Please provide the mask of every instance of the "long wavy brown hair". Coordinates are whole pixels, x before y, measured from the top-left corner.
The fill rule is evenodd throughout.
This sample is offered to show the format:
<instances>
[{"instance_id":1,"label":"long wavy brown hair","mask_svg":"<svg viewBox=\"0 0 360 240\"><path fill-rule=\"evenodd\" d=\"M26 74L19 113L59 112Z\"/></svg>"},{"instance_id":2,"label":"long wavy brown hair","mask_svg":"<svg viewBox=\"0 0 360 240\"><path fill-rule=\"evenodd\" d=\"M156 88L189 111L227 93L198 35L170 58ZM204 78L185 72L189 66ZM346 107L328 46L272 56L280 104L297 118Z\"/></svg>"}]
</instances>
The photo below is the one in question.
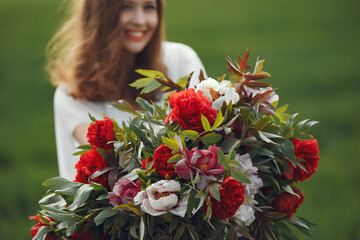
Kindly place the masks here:
<instances>
[{"instance_id":1,"label":"long wavy brown hair","mask_svg":"<svg viewBox=\"0 0 360 240\"><path fill-rule=\"evenodd\" d=\"M129 66L124 58L123 49L121 38L122 31L119 21L123 0L72 0L68 2L70 5L66 20L60 29L51 40L47 47L47 56L48 62L47 67L52 83L56 86L60 84L65 84L67 92L76 98L84 98L91 101L110 101L124 99L133 104L139 93L136 89L128 85L140 76L135 73L135 69L141 68L158 70L165 73L167 69L161 59L161 44L164 39L163 12L164 4L163 0L157 0L157 6L159 23L150 42L143 51L136 55L135 63ZM145 96L143 98L155 100L156 93Z\"/></svg>"}]
</instances>

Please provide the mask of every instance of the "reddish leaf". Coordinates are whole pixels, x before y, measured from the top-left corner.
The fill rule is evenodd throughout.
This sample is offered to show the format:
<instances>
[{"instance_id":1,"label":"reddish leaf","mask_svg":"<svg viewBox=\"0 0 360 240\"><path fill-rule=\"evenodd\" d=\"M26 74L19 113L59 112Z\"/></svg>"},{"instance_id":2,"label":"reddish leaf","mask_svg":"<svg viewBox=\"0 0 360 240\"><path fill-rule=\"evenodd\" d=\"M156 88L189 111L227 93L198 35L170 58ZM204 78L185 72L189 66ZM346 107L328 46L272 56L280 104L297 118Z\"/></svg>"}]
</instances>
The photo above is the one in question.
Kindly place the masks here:
<instances>
[{"instance_id":1,"label":"reddish leaf","mask_svg":"<svg viewBox=\"0 0 360 240\"><path fill-rule=\"evenodd\" d=\"M228 66L228 70L230 73L234 73L234 74L242 77L243 75L233 64L230 58L231 57L227 57L226 59L228 63L229 67Z\"/></svg>"},{"instance_id":2,"label":"reddish leaf","mask_svg":"<svg viewBox=\"0 0 360 240\"><path fill-rule=\"evenodd\" d=\"M269 75L265 74L255 74L257 75L250 74L246 74L245 77L246 79L251 80L258 80L265 79L271 76L269 73Z\"/></svg>"},{"instance_id":3,"label":"reddish leaf","mask_svg":"<svg viewBox=\"0 0 360 240\"><path fill-rule=\"evenodd\" d=\"M261 82L249 81L245 84L243 85L247 85L245 86L252 88L263 88L271 86L271 84Z\"/></svg>"}]
</instances>

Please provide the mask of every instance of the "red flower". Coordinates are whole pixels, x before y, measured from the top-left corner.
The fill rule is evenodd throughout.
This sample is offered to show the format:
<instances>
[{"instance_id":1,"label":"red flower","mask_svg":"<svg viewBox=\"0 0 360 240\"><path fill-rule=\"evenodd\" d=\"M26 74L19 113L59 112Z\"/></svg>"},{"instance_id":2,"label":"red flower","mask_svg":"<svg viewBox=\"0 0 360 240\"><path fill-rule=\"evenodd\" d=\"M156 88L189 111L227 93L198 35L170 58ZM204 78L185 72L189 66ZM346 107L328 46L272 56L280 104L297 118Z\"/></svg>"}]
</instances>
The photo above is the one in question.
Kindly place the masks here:
<instances>
[{"instance_id":1,"label":"red flower","mask_svg":"<svg viewBox=\"0 0 360 240\"><path fill-rule=\"evenodd\" d=\"M91 229L86 232L82 234L76 233L72 233L72 235L67 239L70 240L93 240L92 233L91 234Z\"/></svg>"},{"instance_id":2,"label":"red flower","mask_svg":"<svg viewBox=\"0 0 360 240\"><path fill-rule=\"evenodd\" d=\"M276 197L272 203L273 208L277 211L279 212L286 213L288 218L292 218L291 217L296 211L300 204L302 204L305 198L301 191L295 188L293 188L293 190L299 197L295 195L291 194L287 192L284 192L277 196Z\"/></svg>"},{"instance_id":3,"label":"red flower","mask_svg":"<svg viewBox=\"0 0 360 240\"><path fill-rule=\"evenodd\" d=\"M39 223L35 225L31 228L31 229L30 233L32 237L36 237L35 236L41 227L45 226L49 226L49 225L45 223L41 220L39 216L33 216L28 218L31 220L35 220L34 219ZM48 234L46 236L45 240L56 240L58 239L55 234L55 233L51 231L52 232L48 232ZM43 216L46 220L47 221L50 223L50 222L54 222L53 220L47 217Z\"/></svg>"},{"instance_id":4,"label":"red flower","mask_svg":"<svg viewBox=\"0 0 360 240\"><path fill-rule=\"evenodd\" d=\"M146 163L149 163L153 161L153 159L151 158L146 158L148 159L143 159L141 165L141 167L144 169L148 169L146 167Z\"/></svg>"},{"instance_id":5,"label":"red flower","mask_svg":"<svg viewBox=\"0 0 360 240\"><path fill-rule=\"evenodd\" d=\"M98 152L97 150L93 149L89 150L91 151L86 152L82 155L81 155L80 159L76 165L74 166L77 170L77 174L75 178L75 182L88 183L89 183L89 178L97 171L109 166L109 165ZM108 186L108 181L107 174L102 174L102 175L90 181L98 183L106 187Z\"/></svg>"},{"instance_id":6,"label":"red flower","mask_svg":"<svg viewBox=\"0 0 360 240\"><path fill-rule=\"evenodd\" d=\"M316 139L312 140L300 140L293 138L292 140L296 157L305 160L300 163L305 167L306 171L300 167L293 168L295 167L289 161L290 170L290 174L284 173L284 174L289 180L294 179L297 181L303 181L310 178L313 173L317 172L316 168L318 167L318 162L320 158L318 155L319 151L317 141Z\"/></svg>"},{"instance_id":7,"label":"red flower","mask_svg":"<svg viewBox=\"0 0 360 240\"><path fill-rule=\"evenodd\" d=\"M219 217L225 220L233 216L236 212L244 200L244 195L245 191L242 184L231 177L227 177L221 184L220 191L220 203L214 198L210 195L210 199L212 208L212 217ZM207 205L205 205L205 212L207 209Z\"/></svg>"},{"instance_id":8,"label":"red flower","mask_svg":"<svg viewBox=\"0 0 360 240\"><path fill-rule=\"evenodd\" d=\"M108 143L108 142L116 140L113 121L109 118L105 116L104 120L95 121L95 123L89 125L87 135L88 141L90 145L94 148L110 149L113 148L113 143Z\"/></svg>"},{"instance_id":9,"label":"red flower","mask_svg":"<svg viewBox=\"0 0 360 240\"><path fill-rule=\"evenodd\" d=\"M205 116L210 123L213 124L215 120L217 115L217 111L211 108L213 104L206 97L202 95L202 91L195 91L193 88L179 92L175 92L171 94L169 98L169 102L172 108L172 112L168 115L164 121L167 124L171 118L172 121L177 121L184 130L194 130L200 133L204 131L203 126L202 128L201 114Z\"/></svg>"},{"instance_id":10,"label":"red flower","mask_svg":"<svg viewBox=\"0 0 360 240\"><path fill-rule=\"evenodd\" d=\"M155 168L156 172L165 178L166 175L169 175L169 177L174 177L178 174L175 173L175 169L174 164L176 163L172 163L168 164L167 162L174 154L170 153L173 151L170 148L165 145L161 145L155 150L153 160L154 161L153 168Z\"/></svg>"}]
</instances>

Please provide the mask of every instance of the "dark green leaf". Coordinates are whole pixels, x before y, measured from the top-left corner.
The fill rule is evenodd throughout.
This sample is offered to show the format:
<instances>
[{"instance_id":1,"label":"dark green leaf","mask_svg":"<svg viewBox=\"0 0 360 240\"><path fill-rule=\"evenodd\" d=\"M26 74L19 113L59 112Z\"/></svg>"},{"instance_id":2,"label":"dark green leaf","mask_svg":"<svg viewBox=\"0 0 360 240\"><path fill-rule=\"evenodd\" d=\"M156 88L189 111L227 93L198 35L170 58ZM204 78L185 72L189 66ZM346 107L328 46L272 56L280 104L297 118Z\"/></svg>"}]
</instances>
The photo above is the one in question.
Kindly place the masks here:
<instances>
[{"instance_id":1,"label":"dark green leaf","mask_svg":"<svg viewBox=\"0 0 360 240\"><path fill-rule=\"evenodd\" d=\"M193 240L199 240L199 238L198 234L195 232L196 231L191 228L189 227L187 228L189 232L192 239Z\"/></svg>"},{"instance_id":2,"label":"dark green leaf","mask_svg":"<svg viewBox=\"0 0 360 240\"><path fill-rule=\"evenodd\" d=\"M290 139L286 139L282 142L281 147L282 151L283 151L287 158L293 162L295 162L296 156L295 157L294 147L292 141Z\"/></svg>"},{"instance_id":3,"label":"dark green leaf","mask_svg":"<svg viewBox=\"0 0 360 240\"><path fill-rule=\"evenodd\" d=\"M78 189L74 197L74 201L73 202L68 208L72 211L79 207L89 198L90 194L93 189L93 187L89 184L84 184Z\"/></svg>"},{"instance_id":4,"label":"dark green leaf","mask_svg":"<svg viewBox=\"0 0 360 240\"><path fill-rule=\"evenodd\" d=\"M224 168L225 170L229 171L230 169L228 161L224 153L219 149L217 149L217 152L219 160Z\"/></svg>"},{"instance_id":5,"label":"dark green leaf","mask_svg":"<svg viewBox=\"0 0 360 240\"><path fill-rule=\"evenodd\" d=\"M130 127L131 129L139 139L143 142L145 146L151 146L152 148L152 144L151 142L148 138L142 131L139 127L132 123L130 123Z\"/></svg>"},{"instance_id":6,"label":"dark green leaf","mask_svg":"<svg viewBox=\"0 0 360 240\"><path fill-rule=\"evenodd\" d=\"M201 141L206 145L211 145L216 143L222 139L222 135L212 132L213 133L206 134L205 136L201 137Z\"/></svg>"},{"instance_id":7,"label":"dark green leaf","mask_svg":"<svg viewBox=\"0 0 360 240\"><path fill-rule=\"evenodd\" d=\"M180 226L178 228L174 237L174 240L179 240L182 236L184 232L185 228L185 225L181 223L180 222Z\"/></svg>"}]
</instances>

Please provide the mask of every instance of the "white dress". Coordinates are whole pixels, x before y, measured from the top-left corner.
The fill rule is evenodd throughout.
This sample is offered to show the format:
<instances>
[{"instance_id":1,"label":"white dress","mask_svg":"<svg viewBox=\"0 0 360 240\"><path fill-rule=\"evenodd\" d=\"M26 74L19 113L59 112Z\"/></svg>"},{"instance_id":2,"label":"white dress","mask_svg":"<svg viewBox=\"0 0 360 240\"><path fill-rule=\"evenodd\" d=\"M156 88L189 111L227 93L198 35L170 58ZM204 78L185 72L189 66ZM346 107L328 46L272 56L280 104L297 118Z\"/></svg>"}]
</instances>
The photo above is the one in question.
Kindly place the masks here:
<instances>
[{"instance_id":1,"label":"white dress","mask_svg":"<svg viewBox=\"0 0 360 240\"><path fill-rule=\"evenodd\" d=\"M111 102L93 102L83 99L75 99L66 93L63 86L58 86L55 92L54 99L54 110L55 130L57 151L59 172L60 176L70 180L74 180L76 175L75 165L80 157L71 155L76 151L76 147L80 145L73 136L73 132L78 125L85 123L90 123L89 113L99 120L103 120L103 113L107 116L115 119L121 127L121 122L131 119L132 115L129 113L118 111L111 106ZM188 46L180 43L170 42L163 42L163 61L167 68L167 76L175 81L182 77L187 75L195 71L190 82L190 87L197 85L199 81L198 78L200 69L204 70L203 64L194 50Z\"/></svg>"}]
</instances>

